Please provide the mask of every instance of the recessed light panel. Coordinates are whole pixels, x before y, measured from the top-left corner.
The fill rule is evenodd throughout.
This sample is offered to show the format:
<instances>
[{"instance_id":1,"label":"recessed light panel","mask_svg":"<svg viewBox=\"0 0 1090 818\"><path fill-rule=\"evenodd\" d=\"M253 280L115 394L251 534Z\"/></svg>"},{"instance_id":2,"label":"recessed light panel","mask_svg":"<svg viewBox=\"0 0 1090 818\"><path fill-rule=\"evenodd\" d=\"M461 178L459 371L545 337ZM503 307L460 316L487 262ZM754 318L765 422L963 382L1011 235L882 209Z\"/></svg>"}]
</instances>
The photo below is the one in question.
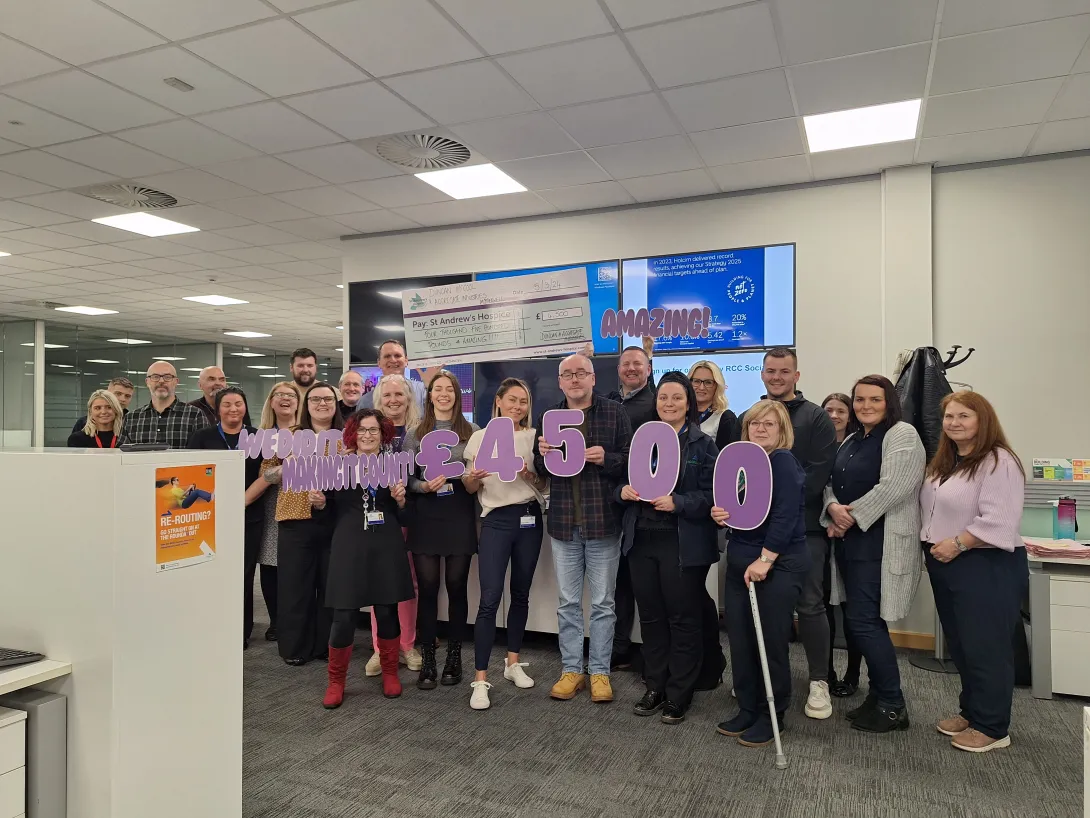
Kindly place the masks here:
<instances>
[{"instance_id":1,"label":"recessed light panel","mask_svg":"<svg viewBox=\"0 0 1090 818\"><path fill-rule=\"evenodd\" d=\"M149 213L138 212L94 219L93 222L109 226L150 237L157 237L195 232L199 232L199 228L194 227L159 217Z\"/></svg>"},{"instance_id":2,"label":"recessed light panel","mask_svg":"<svg viewBox=\"0 0 1090 818\"><path fill-rule=\"evenodd\" d=\"M231 352L230 355L238 357L244 357L248 358L257 357L266 357L264 353L248 352Z\"/></svg>"},{"instance_id":3,"label":"recessed light panel","mask_svg":"<svg viewBox=\"0 0 1090 818\"><path fill-rule=\"evenodd\" d=\"M915 139L916 135L921 99L866 107L803 117L810 151L814 153Z\"/></svg>"},{"instance_id":4,"label":"recessed light panel","mask_svg":"<svg viewBox=\"0 0 1090 818\"><path fill-rule=\"evenodd\" d=\"M262 338L273 337L269 334L251 331L229 331L224 333L224 335L245 338Z\"/></svg>"},{"instance_id":5,"label":"recessed light panel","mask_svg":"<svg viewBox=\"0 0 1090 818\"><path fill-rule=\"evenodd\" d=\"M97 316L109 314L116 314L119 312L114 310L85 306L70 306L66 307L58 307L54 309L57 311L67 312L90 316Z\"/></svg>"},{"instance_id":6,"label":"recessed light panel","mask_svg":"<svg viewBox=\"0 0 1090 818\"><path fill-rule=\"evenodd\" d=\"M225 306L243 304L248 304L248 301L220 295L207 295L203 296L195 296L183 297L184 300L215 306Z\"/></svg>"},{"instance_id":7,"label":"recessed light panel","mask_svg":"<svg viewBox=\"0 0 1090 818\"><path fill-rule=\"evenodd\" d=\"M526 187L519 183L493 164L483 164L414 174L417 178L438 189L455 199L466 199L527 191Z\"/></svg>"},{"instance_id":8,"label":"recessed light panel","mask_svg":"<svg viewBox=\"0 0 1090 818\"><path fill-rule=\"evenodd\" d=\"M87 363L110 364L118 364L120 361L105 359L87 359Z\"/></svg>"},{"instance_id":9,"label":"recessed light panel","mask_svg":"<svg viewBox=\"0 0 1090 818\"><path fill-rule=\"evenodd\" d=\"M131 338L119 338L115 339L107 339L108 342L129 345L138 345L151 344L151 341Z\"/></svg>"}]
</instances>

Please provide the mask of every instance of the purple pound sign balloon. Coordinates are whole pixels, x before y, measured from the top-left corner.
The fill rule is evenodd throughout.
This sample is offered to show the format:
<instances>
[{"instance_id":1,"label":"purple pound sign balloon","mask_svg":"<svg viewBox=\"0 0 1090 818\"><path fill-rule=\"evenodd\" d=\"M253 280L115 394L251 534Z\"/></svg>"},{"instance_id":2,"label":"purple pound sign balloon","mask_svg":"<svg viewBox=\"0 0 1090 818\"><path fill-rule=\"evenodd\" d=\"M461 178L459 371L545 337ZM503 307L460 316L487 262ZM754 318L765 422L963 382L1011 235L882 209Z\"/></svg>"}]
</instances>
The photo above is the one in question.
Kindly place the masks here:
<instances>
[{"instance_id":1,"label":"purple pound sign balloon","mask_svg":"<svg viewBox=\"0 0 1090 818\"><path fill-rule=\"evenodd\" d=\"M496 475L501 482L514 482L525 465L525 459L516 453L514 423L510 417L495 417L486 425L474 463L474 467Z\"/></svg>"},{"instance_id":2,"label":"purple pound sign balloon","mask_svg":"<svg viewBox=\"0 0 1090 818\"><path fill-rule=\"evenodd\" d=\"M730 515L727 525L740 530L751 530L760 526L766 519L770 511L772 495L772 478L771 463L767 453L758 444L748 441L738 441L727 446L719 454L716 461L713 480L713 497L715 505L726 510ZM739 473L745 474L745 501L739 504L738 497Z\"/></svg>"},{"instance_id":3,"label":"purple pound sign balloon","mask_svg":"<svg viewBox=\"0 0 1090 818\"><path fill-rule=\"evenodd\" d=\"M641 500L650 501L671 494L676 486L681 464L680 442L677 434L669 424L661 421L651 421L640 426L631 440L628 469L628 482L639 495ZM652 457L657 453L654 468Z\"/></svg>"},{"instance_id":4,"label":"purple pound sign balloon","mask_svg":"<svg viewBox=\"0 0 1090 818\"><path fill-rule=\"evenodd\" d=\"M458 444L459 438L457 433L449 429L436 429L424 435L420 443L420 450L416 457L416 462L424 468L423 475L424 480L428 481L441 476L450 479L461 477L465 471L464 463L458 462L449 462L450 456L450 447Z\"/></svg>"},{"instance_id":5,"label":"purple pound sign balloon","mask_svg":"<svg viewBox=\"0 0 1090 818\"><path fill-rule=\"evenodd\" d=\"M561 428L565 427L579 427L583 422L583 411L576 409L555 409L546 411L542 417L542 440L554 448L544 455L544 464L547 471L557 477L573 477L581 473L585 465L586 443L578 428ZM556 449L561 446L565 447L563 452Z\"/></svg>"}]
</instances>

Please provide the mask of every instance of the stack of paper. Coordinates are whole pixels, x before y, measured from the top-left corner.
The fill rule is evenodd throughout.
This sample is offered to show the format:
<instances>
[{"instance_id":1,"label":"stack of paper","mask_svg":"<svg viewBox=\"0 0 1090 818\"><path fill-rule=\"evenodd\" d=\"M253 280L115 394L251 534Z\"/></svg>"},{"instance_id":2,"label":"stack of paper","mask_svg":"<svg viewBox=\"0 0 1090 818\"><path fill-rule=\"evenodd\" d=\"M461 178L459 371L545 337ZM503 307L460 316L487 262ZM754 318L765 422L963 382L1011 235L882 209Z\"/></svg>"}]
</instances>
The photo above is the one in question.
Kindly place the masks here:
<instances>
[{"instance_id":1,"label":"stack of paper","mask_svg":"<svg viewBox=\"0 0 1090 818\"><path fill-rule=\"evenodd\" d=\"M1028 554L1034 557L1056 557L1070 559L1086 559L1090 562L1090 544L1066 539L1062 540L1031 538L1023 538Z\"/></svg>"}]
</instances>

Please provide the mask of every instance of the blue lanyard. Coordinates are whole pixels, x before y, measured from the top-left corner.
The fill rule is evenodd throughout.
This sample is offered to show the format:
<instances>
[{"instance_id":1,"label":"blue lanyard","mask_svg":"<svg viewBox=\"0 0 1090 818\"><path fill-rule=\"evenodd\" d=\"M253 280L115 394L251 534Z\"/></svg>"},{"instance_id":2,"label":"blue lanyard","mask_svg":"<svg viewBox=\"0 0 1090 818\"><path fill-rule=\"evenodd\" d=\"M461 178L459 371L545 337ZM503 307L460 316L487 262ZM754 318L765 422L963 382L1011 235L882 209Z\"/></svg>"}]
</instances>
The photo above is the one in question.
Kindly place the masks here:
<instances>
[{"instance_id":1,"label":"blue lanyard","mask_svg":"<svg viewBox=\"0 0 1090 818\"><path fill-rule=\"evenodd\" d=\"M700 423L702 423L709 419L714 412L714 407L710 407L700 413L699 419Z\"/></svg>"},{"instance_id":2,"label":"blue lanyard","mask_svg":"<svg viewBox=\"0 0 1090 818\"><path fill-rule=\"evenodd\" d=\"M228 442L224 431L221 423L217 423L217 429L220 435L228 449L229 450L238 450L238 442L235 446L231 446Z\"/></svg>"}]
</instances>

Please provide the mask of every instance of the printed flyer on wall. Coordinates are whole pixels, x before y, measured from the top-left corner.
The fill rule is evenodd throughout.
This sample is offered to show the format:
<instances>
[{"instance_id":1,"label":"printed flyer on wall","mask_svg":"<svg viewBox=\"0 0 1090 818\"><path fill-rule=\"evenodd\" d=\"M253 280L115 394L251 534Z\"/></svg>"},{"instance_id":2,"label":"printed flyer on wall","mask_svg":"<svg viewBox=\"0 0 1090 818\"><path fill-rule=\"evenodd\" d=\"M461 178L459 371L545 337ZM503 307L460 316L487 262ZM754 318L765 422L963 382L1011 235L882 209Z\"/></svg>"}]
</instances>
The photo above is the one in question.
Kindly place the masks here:
<instances>
[{"instance_id":1,"label":"printed flyer on wall","mask_svg":"<svg viewBox=\"0 0 1090 818\"><path fill-rule=\"evenodd\" d=\"M213 559L216 554L215 527L215 467L211 464L157 469L155 478L156 500L156 571L186 567Z\"/></svg>"},{"instance_id":2,"label":"printed flyer on wall","mask_svg":"<svg viewBox=\"0 0 1090 818\"><path fill-rule=\"evenodd\" d=\"M1036 458L1032 459L1032 475L1034 479L1054 481L1063 481L1090 482L1090 459Z\"/></svg>"}]
</instances>

